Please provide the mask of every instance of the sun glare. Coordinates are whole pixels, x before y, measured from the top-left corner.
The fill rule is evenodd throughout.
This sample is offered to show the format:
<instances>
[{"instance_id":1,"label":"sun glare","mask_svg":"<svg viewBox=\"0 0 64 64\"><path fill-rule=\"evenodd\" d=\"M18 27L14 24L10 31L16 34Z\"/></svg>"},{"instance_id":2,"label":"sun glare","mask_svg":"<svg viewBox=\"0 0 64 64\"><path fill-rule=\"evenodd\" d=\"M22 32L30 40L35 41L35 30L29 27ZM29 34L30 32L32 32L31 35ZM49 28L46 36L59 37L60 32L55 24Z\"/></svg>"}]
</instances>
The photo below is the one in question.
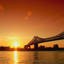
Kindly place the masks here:
<instances>
[{"instance_id":1,"label":"sun glare","mask_svg":"<svg viewBox=\"0 0 64 64\"><path fill-rule=\"evenodd\" d=\"M16 41L14 44L14 48L20 47L19 46L19 45Z\"/></svg>"}]
</instances>

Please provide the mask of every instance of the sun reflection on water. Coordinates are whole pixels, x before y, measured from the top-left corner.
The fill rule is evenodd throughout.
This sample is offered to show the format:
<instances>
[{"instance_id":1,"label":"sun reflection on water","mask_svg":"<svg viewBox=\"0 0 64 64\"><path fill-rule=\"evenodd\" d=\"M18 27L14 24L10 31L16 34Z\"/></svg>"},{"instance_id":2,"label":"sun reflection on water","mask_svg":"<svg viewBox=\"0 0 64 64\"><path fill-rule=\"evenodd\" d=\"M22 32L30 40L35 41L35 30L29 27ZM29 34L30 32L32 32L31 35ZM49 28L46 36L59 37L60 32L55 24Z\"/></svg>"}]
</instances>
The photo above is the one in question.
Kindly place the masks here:
<instances>
[{"instance_id":1,"label":"sun reflection on water","mask_svg":"<svg viewBox=\"0 0 64 64\"><path fill-rule=\"evenodd\" d=\"M14 64L17 64L18 60L18 52L16 51L14 51Z\"/></svg>"}]
</instances>

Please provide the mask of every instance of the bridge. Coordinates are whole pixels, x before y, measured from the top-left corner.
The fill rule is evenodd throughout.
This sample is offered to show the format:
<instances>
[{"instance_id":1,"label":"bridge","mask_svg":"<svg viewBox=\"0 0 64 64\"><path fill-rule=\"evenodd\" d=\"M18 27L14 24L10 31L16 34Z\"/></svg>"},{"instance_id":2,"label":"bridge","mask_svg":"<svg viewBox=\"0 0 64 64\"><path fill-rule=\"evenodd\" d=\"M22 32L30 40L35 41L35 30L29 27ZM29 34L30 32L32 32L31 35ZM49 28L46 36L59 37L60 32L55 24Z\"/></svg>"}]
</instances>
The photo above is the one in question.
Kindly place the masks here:
<instances>
[{"instance_id":1,"label":"bridge","mask_svg":"<svg viewBox=\"0 0 64 64\"><path fill-rule=\"evenodd\" d=\"M25 45L24 49L25 47L26 49L30 48L31 45L34 45L34 49L37 49L38 48L38 44L41 43L50 42L50 41L63 40L64 38L64 32L63 32L59 34L48 38L41 38L37 36L33 36L35 37L26 45Z\"/></svg>"}]
</instances>

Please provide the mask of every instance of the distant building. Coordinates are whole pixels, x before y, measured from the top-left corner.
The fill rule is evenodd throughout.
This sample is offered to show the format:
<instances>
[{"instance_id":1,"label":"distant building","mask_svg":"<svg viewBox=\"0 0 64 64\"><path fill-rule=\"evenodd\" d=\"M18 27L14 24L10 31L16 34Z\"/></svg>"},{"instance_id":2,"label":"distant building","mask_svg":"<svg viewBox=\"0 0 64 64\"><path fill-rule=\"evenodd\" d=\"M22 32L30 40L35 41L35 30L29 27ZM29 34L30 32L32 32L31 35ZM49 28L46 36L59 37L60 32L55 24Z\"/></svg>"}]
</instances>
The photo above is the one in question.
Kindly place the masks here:
<instances>
[{"instance_id":1,"label":"distant building","mask_svg":"<svg viewBox=\"0 0 64 64\"><path fill-rule=\"evenodd\" d=\"M56 44L52 47L55 48L57 48L55 49L59 48L58 44Z\"/></svg>"},{"instance_id":2,"label":"distant building","mask_svg":"<svg viewBox=\"0 0 64 64\"><path fill-rule=\"evenodd\" d=\"M43 49L45 48L45 46L41 46L38 48Z\"/></svg>"}]
</instances>

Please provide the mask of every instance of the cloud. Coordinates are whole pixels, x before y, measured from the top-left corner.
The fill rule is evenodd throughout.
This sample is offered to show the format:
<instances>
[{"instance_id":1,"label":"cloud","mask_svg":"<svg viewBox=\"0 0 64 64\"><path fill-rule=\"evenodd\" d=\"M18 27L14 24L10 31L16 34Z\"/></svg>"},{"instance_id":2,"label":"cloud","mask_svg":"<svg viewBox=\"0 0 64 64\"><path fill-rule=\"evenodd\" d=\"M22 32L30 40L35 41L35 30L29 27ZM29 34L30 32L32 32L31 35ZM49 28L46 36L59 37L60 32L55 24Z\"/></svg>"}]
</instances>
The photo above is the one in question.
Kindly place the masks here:
<instances>
[{"instance_id":1,"label":"cloud","mask_svg":"<svg viewBox=\"0 0 64 64\"><path fill-rule=\"evenodd\" d=\"M28 11L25 17L23 18L26 20L28 20L32 15L32 11Z\"/></svg>"}]
</instances>

